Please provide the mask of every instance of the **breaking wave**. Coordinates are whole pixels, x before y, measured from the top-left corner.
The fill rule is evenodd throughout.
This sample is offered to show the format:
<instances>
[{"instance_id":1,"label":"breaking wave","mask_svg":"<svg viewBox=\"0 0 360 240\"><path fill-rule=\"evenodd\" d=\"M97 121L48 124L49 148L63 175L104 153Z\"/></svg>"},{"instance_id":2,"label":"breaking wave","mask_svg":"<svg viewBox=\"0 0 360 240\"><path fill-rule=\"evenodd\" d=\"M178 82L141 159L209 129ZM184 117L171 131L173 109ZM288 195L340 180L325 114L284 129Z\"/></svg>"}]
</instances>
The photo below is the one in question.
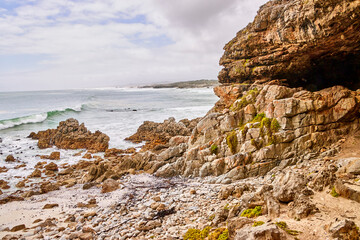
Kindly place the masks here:
<instances>
[{"instance_id":1,"label":"breaking wave","mask_svg":"<svg viewBox=\"0 0 360 240\"><path fill-rule=\"evenodd\" d=\"M0 120L0 130L6 129L26 124L37 123L43 122L47 119L67 113L72 112L78 112L82 111L82 106L78 108L68 108L61 110L55 110L43 113L26 116L10 119L4 120Z\"/></svg>"}]
</instances>

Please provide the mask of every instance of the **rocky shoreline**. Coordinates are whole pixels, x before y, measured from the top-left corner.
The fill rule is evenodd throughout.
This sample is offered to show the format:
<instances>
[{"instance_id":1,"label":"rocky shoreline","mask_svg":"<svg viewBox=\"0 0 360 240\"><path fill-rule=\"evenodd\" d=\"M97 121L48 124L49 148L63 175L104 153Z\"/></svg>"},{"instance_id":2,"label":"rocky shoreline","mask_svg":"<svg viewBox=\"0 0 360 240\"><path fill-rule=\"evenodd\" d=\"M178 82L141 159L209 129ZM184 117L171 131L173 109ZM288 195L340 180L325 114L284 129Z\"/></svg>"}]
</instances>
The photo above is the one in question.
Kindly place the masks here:
<instances>
[{"instance_id":1,"label":"rocky shoreline","mask_svg":"<svg viewBox=\"0 0 360 240\"><path fill-rule=\"evenodd\" d=\"M359 26L360 2L351 0L335 1L273 0L261 7L255 20L225 46L225 52L220 62L225 67L218 76L222 85L213 88L220 101L202 118L176 121L172 117L161 123L146 121L126 140L143 144L141 149L109 149L109 136L98 131L93 133L73 118L60 122L57 128L30 134L30 138L36 140L38 149L55 149L47 155L41 155L31 174L21 179L13 186L3 179L0 180L0 236L4 239L165 239L204 240L333 239L360 240L360 148L360 98L358 66L360 53ZM3 159L12 166L0 168L2 172L28 168L16 156L10 155ZM66 149L82 159L72 165L66 163L56 164L64 158L60 149Z\"/></svg>"}]
</instances>

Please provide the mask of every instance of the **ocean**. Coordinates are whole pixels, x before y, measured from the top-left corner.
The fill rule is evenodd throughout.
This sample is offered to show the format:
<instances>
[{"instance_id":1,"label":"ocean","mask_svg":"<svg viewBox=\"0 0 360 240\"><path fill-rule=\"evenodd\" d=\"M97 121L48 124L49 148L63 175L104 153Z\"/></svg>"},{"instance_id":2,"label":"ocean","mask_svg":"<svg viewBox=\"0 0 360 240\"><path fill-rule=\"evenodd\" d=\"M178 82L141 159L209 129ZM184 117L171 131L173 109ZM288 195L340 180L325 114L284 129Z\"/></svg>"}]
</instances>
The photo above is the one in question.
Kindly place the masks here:
<instances>
[{"instance_id":1,"label":"ocean","mask_svg":"<svg viewBox=\"0 0 360 240\"><path fill-rule=\"evenodd\" d=\"M211 88L177 89L127 88L101 88L97 89L86 89L28 92L0 92L0 167L6 167L9 171L0 173L0 178L10 182L11 189L2 192L14 190L15 184L33 171L36 163L43 160L37 155L45 155L55 151L61 151L61 159L55 163L60 164L73 164L80 160L82 156L72 156L80 150L60 150L55 148L43 149L37 149L37 141L26 138L30 133L57 127L59 122L71 118L77 119L80 123L84 122L86 127L93 132L99 130L110 137L110 148L125 148L139 146L123 140L128 136L132 135L144 121L162 122L170 117L174 117L177 121L186 118L190 119L203 116L210 110L218 99ZM19 163L8 163L3 160L10 154L19 159ZM25 167L16 168L24 163Z\"/></svg>"}]
</instances>

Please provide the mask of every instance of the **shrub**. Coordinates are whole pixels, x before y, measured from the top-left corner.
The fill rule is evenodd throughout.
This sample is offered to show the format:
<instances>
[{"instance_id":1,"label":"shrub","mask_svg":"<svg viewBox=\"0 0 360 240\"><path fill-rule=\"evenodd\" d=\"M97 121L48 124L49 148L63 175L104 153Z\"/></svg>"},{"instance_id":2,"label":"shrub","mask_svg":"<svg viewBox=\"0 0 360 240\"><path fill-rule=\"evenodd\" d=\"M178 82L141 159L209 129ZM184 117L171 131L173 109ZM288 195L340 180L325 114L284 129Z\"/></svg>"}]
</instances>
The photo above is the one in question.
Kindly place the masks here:
<instances>
[{"instance_id":1,"label":"shrub","mask_svg":"<svg viewBox=\"0 0 360 240\"><path fill-rule=\"evenodd\" d=\"M229 234L228 229L225 229L220 235L218 238L218 240L228 240L229 238Z\"/></svg>"},{"instance_id":2,"label":"shrub","mask_svg":"<svg viewBox=\"0 0 360 240\"><path fill-rule=\"evenodd\" d=\"M260 206L256 206L255 208L251 209L244 210L241 214L241 217L244 217L251 218L260 216L262 212L262 207Z\"/></svg>"},{"instance_id":3,"label":"shrub","mask_svg":"<svg viewBox=\"0 0 360 240\"><path fill-rule=\"evenodd\" d=\"M183 237L184 240L197 240L201 239L200 236L201 238L200 233L202 232L198 229L188 229L188 230Z\"/></svg>"},{"instance_id":4,"label":"shrub","mask_svg":"<svg viewBox=\"0 0 360 240\"><path fill-rule=\"evenodd\" d=\"M206 239L204 238L208 237L209 233L211 229L211 227L209 226L205 227L200 233L201 240L202 239Z\"/></svg>"},{"instance_id":5,"label":"shrub","mask_svg":"<svg viewBox=\"0 0 360 240\"><path fill-rule=\"evenodd\" d=\"M335 187L333 187L331 192L329 193L334 197L339 197L339 194L336 192Z\"/></svg>"},{"instance_id":6,"label":"shrub","mask_svg":"<svg viewBox=\"0 0 360 240\"><path fill-rule=\"evenodd\" d=\"M228 229L224 228L219 228L217 229L211 233L210 234L208 238L208 240L227 240L228 238Z\"/></svg>"}]
</instances>

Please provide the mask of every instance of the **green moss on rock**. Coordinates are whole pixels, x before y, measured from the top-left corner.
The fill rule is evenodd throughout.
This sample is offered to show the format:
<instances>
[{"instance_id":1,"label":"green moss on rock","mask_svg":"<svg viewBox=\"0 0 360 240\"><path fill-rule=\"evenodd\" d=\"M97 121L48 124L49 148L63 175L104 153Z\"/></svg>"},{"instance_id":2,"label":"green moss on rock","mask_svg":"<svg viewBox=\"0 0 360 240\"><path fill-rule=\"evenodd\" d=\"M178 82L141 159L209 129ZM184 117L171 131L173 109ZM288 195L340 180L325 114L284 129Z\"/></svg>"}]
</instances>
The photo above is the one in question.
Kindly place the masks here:
<instances>
[{"instance_id":1,"label":"green moss on rock","mask_svg":"<svg viewBox=\"0 0 360 240\"><path fill-rule=\"evenodd\" d=\"M231 131L233 132L230 132L226 138L227 144L230 149L233 155L234 154L236 153L236 149L238 144L238 141L236 131Z\"/></svg>"},{"instance_id":2,"label":"green moss on rock","mask_svg":"<svg viewBox=\"0 0 360 240\"><path fill-rule=\"evenodd\" d=\"M274 118L271 120L271 131L274 133L279 131L281 127L278 121Z\"/></svg>"},{"instance_id":3,"label":"green moss on rock","mask_svg":"<svg viewBox=\"0 0 360 240\"><path fill-rule=\"evenodd\" d=\"M253 227L255 227L263 225L265 223L262 221L256 221L255 223L254 221Z\"/></svg>"},{"instance_id":4,"label":"green moss on rock","mask_svg":"<svg viewBox=\"0 0 360 240\"><path fill-rule=\"evenodd\" d=\"M212 154L217 155L218 153L218 146L215 144L213 144L210 148Z\"/></svg>"}]
</instances>

